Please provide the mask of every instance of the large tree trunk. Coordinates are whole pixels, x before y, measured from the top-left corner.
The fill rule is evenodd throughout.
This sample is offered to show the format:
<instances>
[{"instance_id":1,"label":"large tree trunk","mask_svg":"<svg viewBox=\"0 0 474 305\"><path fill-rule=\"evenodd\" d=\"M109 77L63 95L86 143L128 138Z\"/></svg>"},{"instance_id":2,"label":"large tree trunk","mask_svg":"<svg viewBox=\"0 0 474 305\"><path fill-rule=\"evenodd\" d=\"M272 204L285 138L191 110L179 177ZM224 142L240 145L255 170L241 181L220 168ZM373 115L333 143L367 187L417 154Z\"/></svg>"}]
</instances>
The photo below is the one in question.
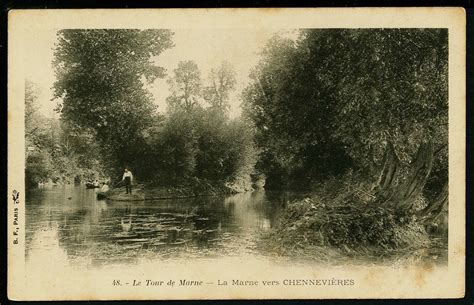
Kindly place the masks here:
<instances>
[{"instance_id":1,"label":"large tree trunk","mask_svg":"<svg viewBox=\"0 0 474 305\"><path fill-rule=\"evenodd\" d=\"M421 194L431 171L433 163L433 145L431 141L430 142L421 144L414 162L412 162L407 178L403 184L399 186L397 194L397 202L395 202L399 208L407 210L412 208L414 200L416 200Z\"/></svg>"},{"instance_id":2,"label":"large tree trunk","mask_svg":"<svg viewBox=\"0 0 474 305\"><path fill-rule=\"evenodd\" d=\"M393 144L389 143L384 159L385 159L378 188L377 195L385 203L406 211L411 209L414 201L421 195L431 170L433 162L433 146L432 141L420 144L417 154L409 169L408 174L403 183L399 184L400 174L400 162L396 154Z\"/></svg>"},{"instance_id":3,"label":"large tree trunk","mask_svg":"<svg viewBox=\"0 0 474 305\"><path fill-rule=\"evenodd\" d=\"M400 162L397 156L393 145L389 142L384 158L384 165L382 169L376 194L382 204L393 207L399 211L408 212L413 212L412 208L415 201L422 193L431 171L434 157L432 141L420 144L418 151L415 158L411 163L407 176L402 183L398 183L400 179ZM434 201L430 202L427 206L416 214L421 223L426 225L433 222L443 211L448 202L448 193L449 189L447 181Z\"/></svg>"},{"instance_id":4,"label":"large tree trunk","mask_svg":"<svg viewBox=\"0 0 474 305\"><path fill-rule=\"evenodd\" d=\"M447 205L449 197L449 184L447 181L435 200L430 203L427 207L422 210L418 212L417 217L425 224L433 222L442 212L444 207Z\"/></svg>"}]
</instances>

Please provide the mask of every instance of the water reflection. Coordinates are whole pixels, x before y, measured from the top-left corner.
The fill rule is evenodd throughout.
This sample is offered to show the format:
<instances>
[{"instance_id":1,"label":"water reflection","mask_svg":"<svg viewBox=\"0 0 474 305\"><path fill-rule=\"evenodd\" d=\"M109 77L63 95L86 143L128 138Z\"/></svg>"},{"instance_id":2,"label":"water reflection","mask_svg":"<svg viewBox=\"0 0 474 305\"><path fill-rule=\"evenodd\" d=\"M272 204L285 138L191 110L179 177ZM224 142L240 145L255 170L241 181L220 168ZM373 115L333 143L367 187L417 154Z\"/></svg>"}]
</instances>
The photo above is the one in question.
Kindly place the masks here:
<instances>
[{"instance_id":1,"label":"water reflection","mask_svg":"<svg viewBox=\"0 0 474 305\"><path fill-rule=\"evenodd\" d=\"M239 194L225 198L213 197L201 197L189 199L137 202L117 202L97 201L95 192L80 186L65 186L31 190L27 195L26 223L27 259L33 262L37 256L63 257L67 261L79 264L102 264L125 261L129 262L142 258L156 258L171 259L179 257L228 256L257 255L256 244L260 232L267 230L273 226L282 208L293 195L269 194L262 192Z\"/></svg>"}]
</instances>

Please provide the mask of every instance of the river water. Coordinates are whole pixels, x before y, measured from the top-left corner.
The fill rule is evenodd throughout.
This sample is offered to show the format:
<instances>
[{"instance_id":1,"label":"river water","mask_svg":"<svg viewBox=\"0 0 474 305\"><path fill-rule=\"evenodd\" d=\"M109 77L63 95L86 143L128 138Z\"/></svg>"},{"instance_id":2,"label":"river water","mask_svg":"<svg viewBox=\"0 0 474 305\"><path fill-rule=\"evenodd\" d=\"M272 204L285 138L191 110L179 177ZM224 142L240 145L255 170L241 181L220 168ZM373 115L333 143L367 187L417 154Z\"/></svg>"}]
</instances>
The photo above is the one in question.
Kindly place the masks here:
<instances>
[{"instance_id":1,"label":"river water","mask_svg":"<svg viewBox=\"0 0 474 305\"><path fill-rule=\"evenodd\" d=\"M53 187L44 187L27 191L26 203L26 263L33 268L45 265L44 258L51 258L56 263L72 266L83 266L130 265L144 260L175 261L185 261L189 259L241 258L276 260L261 250L261 235L273 227L288 202L305 197L304 193L269 193L264 191L220 197L200 197L185 199L127 202L97 200L95 190L79 186L66 185ZM440 263L447 262L447 242L435 243L429 248L423 250L420 256L425 260ZM279 257L281 259L295 263L295 259Z\"/></svg>"},{"instance_id":2,"label":"river water","mask_svg":"<svg viewBox=\"0 0 474 305\"><path fill-rule=\"evenodd\" d=\"M115 263L132 263L136 260L146 258L155 258L166 259L232 256L239 257L246 255L256 256L261 255L257 248L260 234L271 228L288 201L301 196L289 193L273 194L262 192L247 193L224 197L200 197L189 199L125 202L97 200L95 190L87 189L83 186L67 186L45 187L27 191L26 214L26 254L27 262L34 261L35 257L58 257L73 265L101 265Z\"/></svg>"}]
</instances>

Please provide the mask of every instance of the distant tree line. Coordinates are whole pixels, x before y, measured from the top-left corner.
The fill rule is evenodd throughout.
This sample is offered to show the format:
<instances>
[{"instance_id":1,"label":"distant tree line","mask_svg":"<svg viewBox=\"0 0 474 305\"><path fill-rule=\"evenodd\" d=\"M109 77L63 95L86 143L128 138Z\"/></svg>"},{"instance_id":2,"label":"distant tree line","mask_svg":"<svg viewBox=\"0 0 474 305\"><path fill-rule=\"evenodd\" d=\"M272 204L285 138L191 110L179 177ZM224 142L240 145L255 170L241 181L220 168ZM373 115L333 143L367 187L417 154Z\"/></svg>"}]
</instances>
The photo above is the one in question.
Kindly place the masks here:
<instances>
[{"instance_id":1,"label":"distant tree line","mask_svg":"<svg viewBox=\"0 0 474 305\"><path fill-rule=\"evenodd\" d=\"M26 79L25 86L25 138L26 154L25 183L27 187L33 187L37 185L41 182L72 183L76 181L98 178L103 175L103 171L100 160L98 157L98 146L90 132L76 128L66 122L53 118L48 118L41 114L38 107L39 90L35 84Z\"/></svg>"}]
</instances>

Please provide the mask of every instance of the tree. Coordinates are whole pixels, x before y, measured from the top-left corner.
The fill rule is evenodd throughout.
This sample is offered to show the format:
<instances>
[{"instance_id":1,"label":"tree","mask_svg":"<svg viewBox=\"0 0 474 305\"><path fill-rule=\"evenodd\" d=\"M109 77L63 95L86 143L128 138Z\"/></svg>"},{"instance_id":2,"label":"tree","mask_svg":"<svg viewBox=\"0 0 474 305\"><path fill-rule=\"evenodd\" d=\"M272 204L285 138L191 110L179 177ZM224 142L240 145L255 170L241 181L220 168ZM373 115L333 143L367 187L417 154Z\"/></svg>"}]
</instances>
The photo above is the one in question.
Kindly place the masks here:
<instances>
[{"instance_id":1,"label":"tree","mask_svg":"<svg viewBox=\"0 0 474 305\"><path fill-rule=\"evenodd\" d=\"M83 128L92 130L103 149L103 154L112 162L116 169L133 161L136 157L136 148L144 144L142 133L152 123L155 106L150 92L144 87L144 82L149 83L165 75L165 69L154 65L153 58L172 46L172 32L168 30L94 30L62 30L58 32L58 43L55 50L54 64L57 80L54 85L54 97L63 100L58 110L62 119Z\"/></svg>"},{"instance_id":2,"label":"tree","mask_svg":"<svg viewBox=\"0 0 474 305\"><path fill-rule=\"evenodd\" d=\"M266 187L279 187L283 185L303 187L313 179L331 174L338 174L350 164L346 154L340 142L330 137L331 128L330 123L335 114L336 109L329 106L330 101L325 96L325 88L320 84L315 76L304 72L305 67L308 63L304 51L293 40L276 37L272 38L262 52L262 59L251 74L252 81L244 91L243 96L244 115L252 121L256 129L256 142L260 149L260 157L256 167L267 176Z\"/></svg>"},{"instance_id":3,"label":"tree","mask_svg":"<svg viewBox=\"0 0 474 305\"><path fill-rule=\"evenodd\" d=\"M262 60L252 73L252 81L243 93L245 113L253 122L257 130L256 137L257 143L261 148L259 167L270 176L279 177L283 175L310 178L322 175L343 173L350 165L374 173L373 164L380 164L385 146L390 142L395 146L403 162L408 162L422 140L431 139L440 155L446 155L447 133L447 31L442 29L339 29L321 30L302 30L300 37L296 42L275 37L264 50Z\"/></svg>"},{"instance_id":4,"label":"tree","mask_svg":"<svg viewBox=\"0 0 474 305\"><path fill-rule=\"evenodd\" d=\"M201 80L201 75L198 67L195 62L189 60L187 61L182 61L178 63L178 67L173 72L173 76L167 80L171 90L171 94L167 99L169 105L172 109L181 108L189 111L198 105L201 94L201 89L202 85Z\"/></svg>"},{"instance_id":5,"label":"tree","mask_svg":"<svg viewBox=\"0 0 474 305\"><path fill-rule=\"evenodd\" d=\"M220 109L225 113L229 108L229 95L235 87L236 83L236 73L234 69L228 62L224 61L218 68L211 70L209 75L210 85L204 89L204 98L213 108Z\"/></svg>"}]
</instances>

